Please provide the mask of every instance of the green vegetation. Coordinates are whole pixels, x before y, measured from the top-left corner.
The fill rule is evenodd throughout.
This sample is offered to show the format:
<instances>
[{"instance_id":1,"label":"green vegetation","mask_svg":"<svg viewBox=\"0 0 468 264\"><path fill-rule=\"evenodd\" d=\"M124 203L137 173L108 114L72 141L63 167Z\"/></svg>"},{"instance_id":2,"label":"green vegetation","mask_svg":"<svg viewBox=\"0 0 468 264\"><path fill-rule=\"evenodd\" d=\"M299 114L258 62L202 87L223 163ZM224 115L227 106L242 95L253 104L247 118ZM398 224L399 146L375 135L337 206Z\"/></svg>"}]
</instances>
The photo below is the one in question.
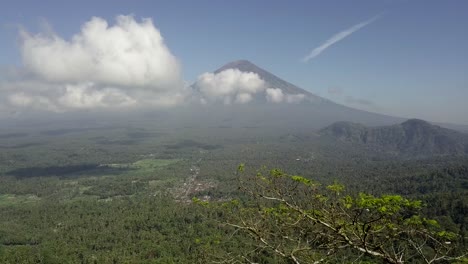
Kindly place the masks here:
<instances>
[{"instance_id":1,"label":"green vegetation","mask_svg":"<svg viewBox=\"0 0 468 264\"><path fill-rule=\"evenodd\" d=\"M0 207L6 206L19 205L26 203L29 203L38 201L39 199L37 196L33 195L22 195L6 194L2 194L4 195L0 195Z\"/></svg>"},{"instance_id":2,"label":"green vegetation","mask_svg":"<svg viewBox=\"0 0 468 264\"><path fill-rule=\"evenodd\" d=\"M429 263L460 259L456 251L459 239L455 233L442 229L436 220L426 218L420 215L422 203L416 200L410 200L398 195L383 195L378 197L360 192L357 196L346 194L344 186L336 183L324 187L317 183L300 176L286 174L276 169L267 173L259 172L254 178L241 179L243 191L251 198L242 202L235 200L218 205L225 213L226 225L234 229L233 233L243 232L243 234L251 237L251 248L238 255L226 254L225 262L232 263L248 260L249 263L257 263L261 255L271 256L276 255L279 263L312 263L331 262L346 263L360 261L395 263ZM194 201L206 207L217 204L211 204L195 199ZM244 166L240 165L239 172L243 172Z\"/></svg>"},{"instance_id":3,"label":"green vegetation","mask_svg":"<svg viewBox=\"0 0 468 264\"><path fill-rule=\"evenodd\" d=\"M435 157L416 160L401 159L385 153L375 152L322 138L309 131L272 130L255 127L173 127L168 125L136 123L126 127L114 126L73 130L51 127L41 131L8 131L0 140L0 195L0 263L204 263L235 258L246 254L258 246L248 233L237 232L224 224L246 213L260 213L253 210L254 199L241 189L236 174L238 164L246 162L245 175L257 175L254 169L262 166L277 167L294 175L303 175L290 178L292 183L305 186L317 184L334 188L316 187L327 196L339 191L338 199L347 210L360 209L358 202L401 203L416 200L422 200L421 208L404 208L406 212L415 212L423 217L410 224L431 224L434 218L442 229L457 236L451 245L457 245L454 253L466 250L468 221L468 159L464 157ZM371 256L362 256L347 247L328 262L375 261ZM254 251L249 256L259 263L284 263L284 258L266 249ZM284 209L287 214L289 209L270 204L271 210L261 211L271 221ZM212 209L190 203L191 197L219 205ZM375 212L384 214L395 209L375 205ZM226 207L220 206L225 202L234 199L240 202ZM336 180L347 187L343 191L339 185L333 185ZM363 191L370 196L358 196Z\"/></svg>"}]
</instances>

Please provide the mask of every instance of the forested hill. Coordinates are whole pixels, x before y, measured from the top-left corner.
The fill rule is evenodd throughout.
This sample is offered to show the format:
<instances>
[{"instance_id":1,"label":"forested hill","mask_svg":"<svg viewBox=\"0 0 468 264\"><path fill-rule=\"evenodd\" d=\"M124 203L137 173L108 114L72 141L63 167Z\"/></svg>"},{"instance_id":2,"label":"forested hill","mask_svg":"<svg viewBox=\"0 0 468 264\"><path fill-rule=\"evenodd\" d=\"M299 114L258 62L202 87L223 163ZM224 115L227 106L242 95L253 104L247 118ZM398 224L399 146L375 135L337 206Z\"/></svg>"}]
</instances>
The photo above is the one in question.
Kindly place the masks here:
<instances>
[{"instance_id":1,"label":"forested hill","mask_svg":"<svg viewBox=\"0 0 468 264\"><path fill-rule=\"evenodd\" d=\"M433 125L425 121L416 119L410 119L400 124L388 126L376 127L367 127L361 124L346 122L337 122L321 130L319 134L323 137L329 137L341 141L361 144L373 148L389 152L394 152L404 155L409 155L417 157L428 156L453 155L464 155L468 154L468 134L463 133Z\"/></svg>"}]
</instances>

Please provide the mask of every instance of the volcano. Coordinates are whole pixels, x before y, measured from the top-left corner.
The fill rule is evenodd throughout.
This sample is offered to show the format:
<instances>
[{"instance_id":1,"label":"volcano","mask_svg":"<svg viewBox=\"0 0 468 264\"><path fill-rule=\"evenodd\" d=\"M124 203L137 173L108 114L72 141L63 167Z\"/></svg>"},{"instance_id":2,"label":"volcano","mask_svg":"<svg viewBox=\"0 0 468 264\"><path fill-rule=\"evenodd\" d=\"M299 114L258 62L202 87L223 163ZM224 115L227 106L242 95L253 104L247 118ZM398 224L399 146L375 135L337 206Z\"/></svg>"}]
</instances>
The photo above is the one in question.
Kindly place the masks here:
<instances>
[{"instance_id":1,"label":"volcano","mask_svg":"<svg viewBox=\"0 0 468 264\"><path fill-rule=\"evenodd\" d=\"M360 110L341 105L314 94L293 84L282 79L247 60L237 60L226 64L213 72L215 75L230 69L236 69L242 72L249 73L255 73L270 87L280 89L284 94L293 95L304 95L304 99L299 103L294 104L290 103L267 103L263 94L256 96L254 101L242 105L206 106L213 112L218 114L229 115L226 119L247 121L247 123L264 124L279 126L297 127L318 129L338 121L344 121L360 123L371 126L395 124L403 122L405 119ZM191 86L197 91L197 85L196 83ZM217 106L216 110L210 109Z\"/></svg>"}]
</instances>

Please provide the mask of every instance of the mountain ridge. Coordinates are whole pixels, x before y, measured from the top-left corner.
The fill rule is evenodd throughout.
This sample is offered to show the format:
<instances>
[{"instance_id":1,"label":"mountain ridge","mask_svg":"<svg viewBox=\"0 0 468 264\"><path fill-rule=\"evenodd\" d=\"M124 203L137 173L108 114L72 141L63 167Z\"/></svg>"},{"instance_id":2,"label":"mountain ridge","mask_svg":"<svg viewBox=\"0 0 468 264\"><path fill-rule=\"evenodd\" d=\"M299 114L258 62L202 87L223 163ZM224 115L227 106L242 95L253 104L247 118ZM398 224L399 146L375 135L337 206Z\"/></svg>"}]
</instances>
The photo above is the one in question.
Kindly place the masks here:
<instances>
[{"instance_id":1,"label":"mountain ridge","mask_svg":"<svg viewBox=\"0 0 468 264\"><path fill-rule=\"evenodd\" d=\"M420 119L411 119L396 125L373 127L368 127L358 123L346 122L336 122L320 130L319 134L324 137L330 137L336 140L349 143L354 143L388 152L392 152L404 155L423 156L464 155L468 155L468 135L457 131L441 127Z\"/></svg>"}]
</instances>

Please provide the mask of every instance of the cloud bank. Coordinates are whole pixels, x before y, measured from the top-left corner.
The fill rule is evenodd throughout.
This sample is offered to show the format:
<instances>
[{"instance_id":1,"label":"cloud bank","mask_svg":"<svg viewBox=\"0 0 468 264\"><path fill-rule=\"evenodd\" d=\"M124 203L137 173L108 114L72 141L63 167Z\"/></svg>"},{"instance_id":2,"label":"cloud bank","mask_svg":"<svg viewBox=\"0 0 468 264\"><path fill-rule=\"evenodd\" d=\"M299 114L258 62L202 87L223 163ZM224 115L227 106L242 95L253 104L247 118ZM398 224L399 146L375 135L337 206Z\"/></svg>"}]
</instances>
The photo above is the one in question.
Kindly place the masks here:
<instances>
[{"instance_id":1,"label":"cloud bank","mask_svg":"<svg viewBox=\"0 0 468 264\"><path fill-rule=\"evenodd\" d=\"M94 17L83 25L80 32L67 40L49 30L45 33L32 34L24 30L20 30L21 44L20 48L24 69L23 76L14 71L4 72L5 77L0 77L0 92L4 102L10 106L59 112L75 109L110 108L116 107L165 106L176 104L182 100L185 92L179 63L165 44L163 37L150 19L135 20L132 16L117 16L114 25L110 25L102 18Z\"/></svg>"},{"instance_id":2,"label":"cloud bank","mask_svg":"<svg viewBox=\"0 0 468 264\"><path fill-rule=\"evenodd\" d=\"M33 72L45 80L53 82L80 82L84 80L107 85L144 87L150 89L165 89L180 84L180 71L178 62L166 46L159 30L155 27L150 19L144 19L139 23L130 16L117 16L115 25L109 26L107 22L101 18L95 17L83 25L80 33L74 36L68 41L54 34L39 34L33 35L25 31L21 32L22 42L21 51L24 65Z\"/></svg>"},{"instance_id":3,"label":"cloud bank","mask_svg":"<svg viewBox=\"0 0 468 264\"><path fill-rule=\"evenodd\" d=\"M199 76L196 82L195 86L200 92L205 100L209 102L223 102L224 104L239 103L247 103L251 101L254 95L265 90L266 84L256 73L248 72L243 72L237 69L228 69L218 73L205 73Z\"/></svg>"},{"instance_id":4,"label":"cloud bank","mask_svg":"<svg viewBox=\"0 0 468 264\"><path fill-rule=\"evenodd\" d=\"M324 51L331 46L342 40L347 37L366 26L372 23L380 17L381 16L376 16L368 20L357 24L349 28L334 35L319 46L312 50L309 54L302 58L302 62L307 62L321 54Z\"/></svg>"},{"instance_id":5,"label":"cloud bank","mask_svg":"<svg viewBox=\"0 0 468 264\"><path fill-rule=\"evenodd\" d=\"M298 103L305 99L305 94L285 94L281 89L269 87L269 86L258 74L251 72L243 72L237 69L228 69L218 73L205 73L199 76L197 82L195 83L195 87L199 92L203 103L212 103L221 102L225 104L230 104L234 103L239 104L243 104L251 102L255 98L264 99L268 102L277 103Z\"/></svg>"}]
</instances>

